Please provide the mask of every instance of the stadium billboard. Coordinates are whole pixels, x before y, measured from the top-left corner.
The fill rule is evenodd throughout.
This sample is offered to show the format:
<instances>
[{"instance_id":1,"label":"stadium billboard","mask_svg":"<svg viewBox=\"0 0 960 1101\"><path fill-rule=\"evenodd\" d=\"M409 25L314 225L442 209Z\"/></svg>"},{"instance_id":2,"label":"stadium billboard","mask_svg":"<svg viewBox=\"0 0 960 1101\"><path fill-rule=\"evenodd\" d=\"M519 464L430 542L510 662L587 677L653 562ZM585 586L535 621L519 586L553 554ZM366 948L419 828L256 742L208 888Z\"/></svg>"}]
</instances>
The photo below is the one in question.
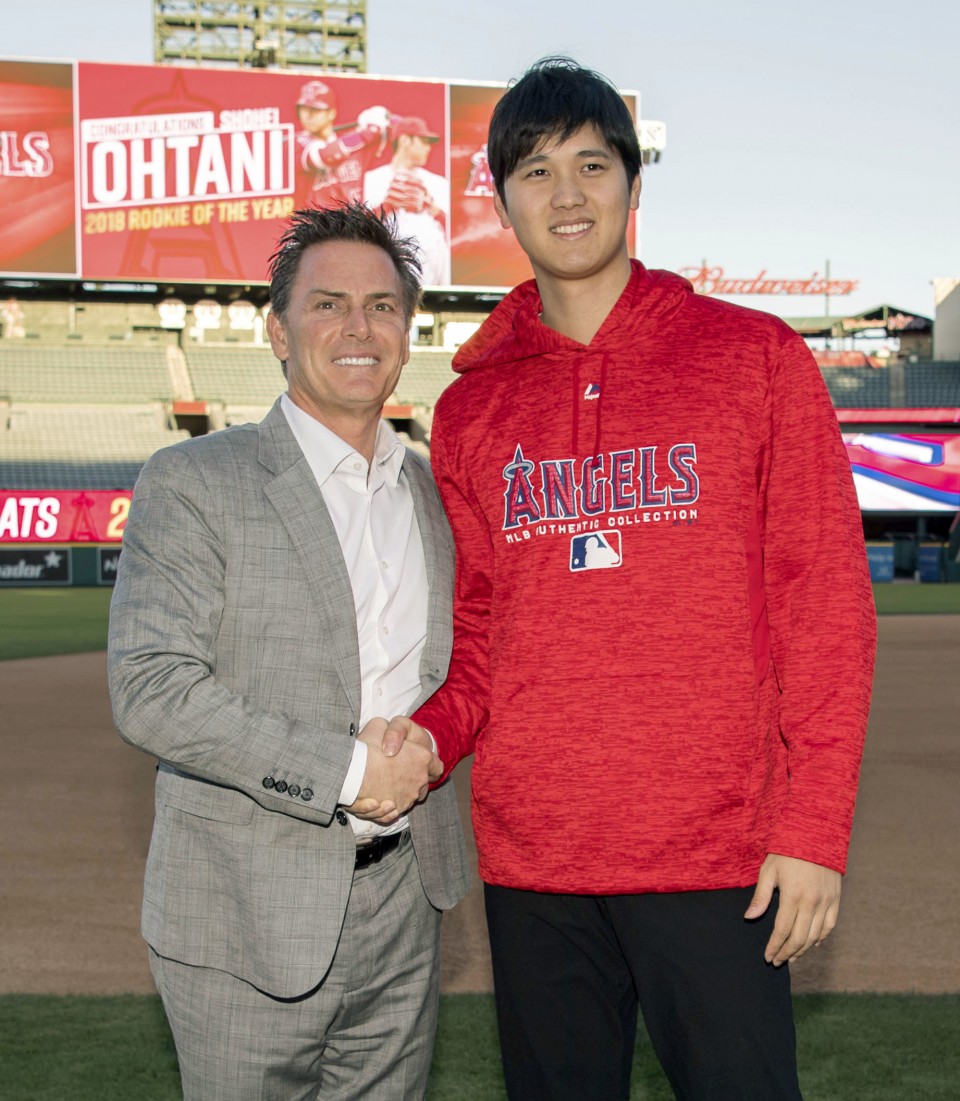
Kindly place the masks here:
<instances>
[{"instance_id":1,"label":"stadium billboard","mask_svg":"<svg viewBox=\"0 0 960 1101\"><path fill-rule=\"evenodd\" d=\"M296 207L364 199L366 176L390 161L390 130L417 128L432 136L422 138L424 160L437 180L446 180L446 97L444 85L410 81L306 77L302 74L80 63L78 70L81 241L84 276L94 280L119 278L216 283L263 283L282 220ZM438 226L449 200L441 193L433 201L438 216L425 215ZM427 191L423 185L402 200L425 207ZM438 233L431 245L441 244L448 272L447 236Z\"/></svg>"},{"instance_id":2,"label":"stadium billboard","mask_svg":"<svg viewBox=\"0 0 960 1101\"><path fill-rule=\"evenodd\" d=\"M357 199L395 214L402 232L419 240L426 287L505 289L532 275L525 255L495 214L485 143L489 117L505 87L402 78L79 62L58 65L0 60L0 103L6 144L0 144L0 186L22 215L0 235L0 269L4 274L77 275L85 280L184 283L261 283L284 218L295 208ZM49 160L39 167L26 159L39 134L47 135ZM623 95L636 118L637 96ZM17 159L1 152L16 145Z\"/></svg>"},{"instance_id":3,"label":"stadium billboard","mask_svg":"<svg viewBox=\"0 0 960 1101\"><path fill-rule=\"evenodd\" d=\"M42 550L23 548L12 550L0 547L0 587L19 587L31 585L45 586L68 585L72 583L72 557L69 548L60 546Z\"/></svg>"},{"instance_id":4,"label":"stadium billboard","mask_svg":"<svg viewBox=\"0 0 960 1101\"><path fill-rule=\"evenodd\" d=\"M3 213L0 225L0 271L14 275L76 276L78 269L75 206L74 133L75 108L73 86L74 66L68 63L37 63L0 60L0 209Z\"/></svg>"},{"instance_id":5,"label":"stadium billboard","mask_svg":"<svg viewBox=\"0 0 960 1101\"><path fill-rule=\"evenodd\" d=\"M855 482L861 512L954 513L960 510L960 435L937 434L915 434L860 433L843 435Z\"/></svg>"},{"instance_id":6,"label":"stadium billboard","mask_svg":"<svg viewBox=\"0 0 960 1101\"><path fill-rule=\"evenodd\" d=\"M129 490L104 491L94 490L0 490L0 544L93 543L121 543L133 493Z\"/></svg>"}]
</instances>

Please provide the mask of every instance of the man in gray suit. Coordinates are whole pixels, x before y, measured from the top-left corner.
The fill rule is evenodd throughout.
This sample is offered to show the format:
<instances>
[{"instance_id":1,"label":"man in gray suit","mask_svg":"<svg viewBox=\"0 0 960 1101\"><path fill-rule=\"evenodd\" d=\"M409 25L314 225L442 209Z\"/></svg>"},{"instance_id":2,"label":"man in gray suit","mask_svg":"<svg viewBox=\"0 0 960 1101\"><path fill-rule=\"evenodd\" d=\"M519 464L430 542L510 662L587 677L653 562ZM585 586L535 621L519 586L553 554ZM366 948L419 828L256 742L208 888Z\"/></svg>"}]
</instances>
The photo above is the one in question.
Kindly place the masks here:
<instances>
[{"instance_id":1,"label":"man in gray suit","mask_svg":"<svg viewBox=\"0 0 960 1101\"><path fill-rule=\"evenodd\" d=\"M142 928L175 1041L187 1101L251 1101L326 1098L395 1101L423 1096L431 1058L438 999L439 912L456 904L467 888L466 856L452 787L427 791L442 769L431 744L411 738L389 756L380 747L388 717L409 713L441 685L450 656L453 553L447 524L425 460L404 448L380 414L409 356L409 327L419 299L418 264L413 246L361 206L296 212L272 260L270 339L289 386L261 424L238 427L161 450L145 466L135 490L111 612L108 672L115 718L123 739L158 758L155 826L147 864Z\"/></svg>"}]
</instances>

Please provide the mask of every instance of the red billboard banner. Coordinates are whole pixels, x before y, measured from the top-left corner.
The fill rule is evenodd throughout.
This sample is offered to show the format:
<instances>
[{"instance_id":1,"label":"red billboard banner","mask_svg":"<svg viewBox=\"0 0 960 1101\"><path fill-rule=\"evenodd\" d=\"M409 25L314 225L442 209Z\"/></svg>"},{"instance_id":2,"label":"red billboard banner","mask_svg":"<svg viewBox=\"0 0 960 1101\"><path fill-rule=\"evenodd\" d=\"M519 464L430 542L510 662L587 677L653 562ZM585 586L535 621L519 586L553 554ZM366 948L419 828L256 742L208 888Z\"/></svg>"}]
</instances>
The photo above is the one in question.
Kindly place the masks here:
<instances>
[{"instance_id":1,"label":"red billboard banner","mask_svg":"<svg viewBox=\"0 0 960 1101\"><path fill-rule=\"evenodd\" d=\"M446 181L446 87L443 83L234 70L80 63L78 67L81 232L84 276L91 279L157 279L210 282L262 282L284 218L296 207L363 199L367 175L393 164L401 148L423 144L417 155L437 180ZM383 186L380 203L396 209L405 205L435 210L445 262L447 254L445 197L411 181L404 190Z\"/></svg>"},{"instance_id":2,"label":"red billboard banner","mask_svg":"<svg viewBox=\"0 0 960 1101\"><path fill-rule=\"evenodd\" d=\"M493 204L494 186L487 161L487 134L490 116L505 89L499 87L453 85L450 89L450 123L451 237L452 273L454 284L468 286L511 286L533 277L529 262L511 232L502 228Z\"/></svg>"},{"instance_id":3,"label":"red billboard banner","mask_svg":"<svg viewBox=\"0 0 960 1101\"><path fill-rule=\"evenodd\" d=\"M284 219L298 207L358 199L395 215L403 234L415 237L421 247L425 287L509 287L531 276L530 268L511 231L502 228L496 215L485 145L490 114L504 87L377 77L147 65L0 61L0 197L5 203L0 239L0 270L5 274L75 275L97 281L212 283L262 283ZM624 95L628 108L636 115L636 96ZM636 219L631 216L630 238L635 239Z\"/></svg>"},{"instance_id":4,"label":"red billboard banner","mask_svg":"<svg viewBox=\"0 0 960 1101\"><path fill-rule=\"evenodd\" d=\"M133 491L63 490L25 490L21 491L0 491L0 544L25 543L121 543Z\"/></svg>"},{"instance_id":5,"label":"red billboard banner","mask_svg":"<svg viewBox=\"0 0 960 1101\"><path fill-rule=\"evenodd\" d=\"M75 234L74 125L73 64L0 61L0 269L10 274L75 275L78 269Z\"/></svg>"}]
</instances>

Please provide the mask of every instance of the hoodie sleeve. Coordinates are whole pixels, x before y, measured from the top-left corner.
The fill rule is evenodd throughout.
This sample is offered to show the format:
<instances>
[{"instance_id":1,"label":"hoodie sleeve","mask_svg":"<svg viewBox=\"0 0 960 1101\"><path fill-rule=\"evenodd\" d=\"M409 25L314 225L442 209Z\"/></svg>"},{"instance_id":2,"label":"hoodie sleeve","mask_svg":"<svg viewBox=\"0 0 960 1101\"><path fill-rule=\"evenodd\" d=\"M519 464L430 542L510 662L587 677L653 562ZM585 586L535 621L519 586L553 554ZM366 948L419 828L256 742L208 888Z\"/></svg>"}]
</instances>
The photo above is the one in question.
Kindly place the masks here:
<instances>
[{"instance_id":1,"label":"hoodie sleeve","mask_svg":"<svg viewBox=\"0 0 960 1101\"><path fill-rule=\"evenodd\" d=\"M773 662L780 693L780 725L788 756L789 789L774 825L768 850L844 871L869 708L876 640L876 621L857 498L837 420L817 365L802 340L790 333L783 342L767 394L764 438L759 457L760 518L764 578Z\"/></svg>"},{"instance_id":2,"label":"hoodie sleeve","mask_svg":"<svg viewBox=\"0 0 960 1101\"><path fill-rule=\"evenodd\" d=\"M437 408L431 439L431 462L442 501L450 522L456 546L456 576L454 598L454 640L450 668L445 684L414 714L413 719L432 733L445 766L444 780L458 762L473 752L478 734L487 723L490 688L488 658L488 639L492 585L492 547L487 523L473 494L466 473L459 468L456 448L447 446L443 426L445 421L442 405Z\"/></svg>"}]
</instances>

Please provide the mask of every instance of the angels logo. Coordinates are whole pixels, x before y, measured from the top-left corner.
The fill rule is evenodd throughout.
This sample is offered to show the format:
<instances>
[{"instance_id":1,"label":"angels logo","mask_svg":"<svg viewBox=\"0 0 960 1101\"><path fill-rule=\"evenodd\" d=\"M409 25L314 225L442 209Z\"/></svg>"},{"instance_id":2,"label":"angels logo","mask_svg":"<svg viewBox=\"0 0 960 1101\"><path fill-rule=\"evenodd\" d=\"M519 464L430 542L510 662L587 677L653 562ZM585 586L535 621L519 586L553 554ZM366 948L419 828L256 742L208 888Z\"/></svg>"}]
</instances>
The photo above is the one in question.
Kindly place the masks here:
<instances>
[{"instance_id":1,"label":"angels logo","mask_svg":"<svg viewBox=\"0 0 960 1101\"><path fill-rule=\"evenodd\" d=\"M477 152L471 156L471 170L467 185L464 191L464 195L474 197L492 197L495 193L494 180L487 159L487 145L485 142Z\"/></svg>"},{"instance_id":2,"label":"angels logo","mask_svg":"<svg viewBox=\"0 0 960 1101\"><path fill-rule=\"evenodd\" d=\"M502 470L506 484L503 530L507 531L547 521L566 521L608 514L608 524L620 523L618 516L640 510L691 505L699 499L696 445L685 441L668 447L665 459L658 445L612 451L576 460L572 458L541 460L538 464L525 456L520 445L516 446L512 460Z\"/></svg>"},{"instance_id":3,"label":"angels logo","mask_svg":"<svg viewBox=\"0 0 960 1101\"><path fill-rule=\"evenodd\" d=\"M21 134L16 131L0 130L0 176L15 177L48 177L54 172L54 163L50 148L51 144L49 135L42 131L31 131Z\"/></svg>"}]
</instances>

